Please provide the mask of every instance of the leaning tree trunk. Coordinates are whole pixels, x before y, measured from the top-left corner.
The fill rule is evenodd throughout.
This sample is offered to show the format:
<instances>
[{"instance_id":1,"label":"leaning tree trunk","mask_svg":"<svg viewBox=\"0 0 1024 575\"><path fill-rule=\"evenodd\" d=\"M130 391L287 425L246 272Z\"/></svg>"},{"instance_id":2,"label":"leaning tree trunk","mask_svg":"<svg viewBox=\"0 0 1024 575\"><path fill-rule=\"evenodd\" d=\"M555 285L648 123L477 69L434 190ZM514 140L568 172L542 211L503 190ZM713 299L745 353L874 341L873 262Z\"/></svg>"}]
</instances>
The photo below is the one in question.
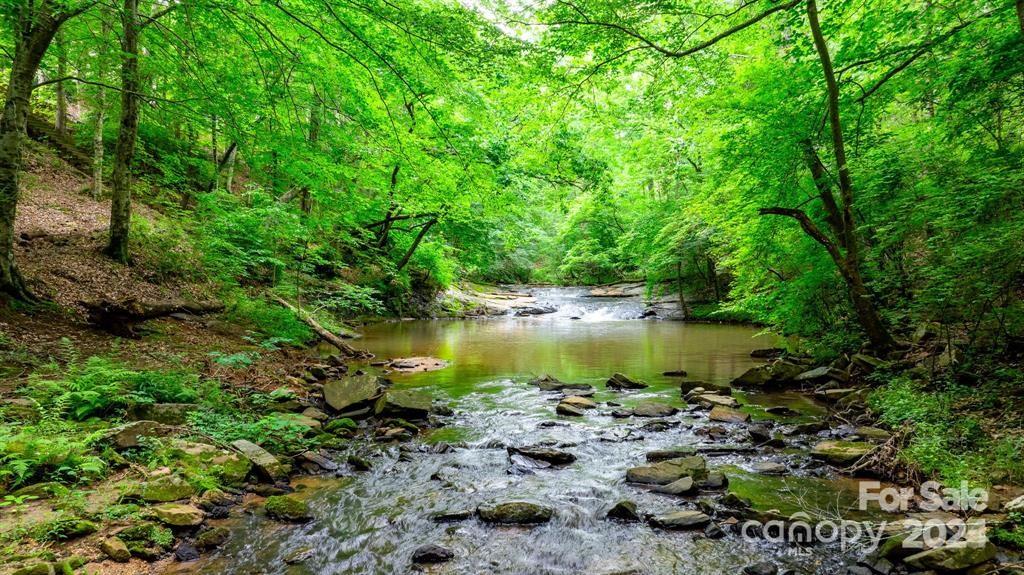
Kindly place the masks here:
<instances>
[{"instance_id":1,"label":"leaning tree trunk","mask_svg":"<svg viewBox=\"0 0 1024 575\"><path fill-rule=\"evenodd\" d=\"M56 17L46 9L41 9L33 13L25 6L16 23L19 34L16 38L4 106L0 122L0 292L19 300L30 301L34 299L27 288L14 260L14 241L16 210L19 192L19 174L22 164L22 146L25 135L33 82L42 59L64 19Z\"/></svg>"},{"instance_id":2,"label":"leaning tree trunk","mask_svg":"<svg viewBox=\"0 0 1024 575\"><path fill-rule=\"evenodd\" d=\"M112 181L112 195L109 242L106 252L114 260L124 263L129 261L129 239L131 212L131 166L135 150L139 118L139 107L138 36L139 32L138 17L138 0L123 0L122 22L123 30L121 42L122 52L122 83L120 125L115 150L115 157Z\"/></svg>"},{"instance_id":3,"label":"leaning tree trunk","mask_svg":"<svg viewBox=\"0 0 1024 575\"><path fill-rule=\"evenodd\" d=\"M55 123L56 131L63 136L67 130L67 95L64 81L59 81L56 85L56 100ZM63 34L58 32L55 40L58 50L58 57L57 78L60 79L65 77L67 73L67 48L64 42Z\"/></svg>"}]
</instances>

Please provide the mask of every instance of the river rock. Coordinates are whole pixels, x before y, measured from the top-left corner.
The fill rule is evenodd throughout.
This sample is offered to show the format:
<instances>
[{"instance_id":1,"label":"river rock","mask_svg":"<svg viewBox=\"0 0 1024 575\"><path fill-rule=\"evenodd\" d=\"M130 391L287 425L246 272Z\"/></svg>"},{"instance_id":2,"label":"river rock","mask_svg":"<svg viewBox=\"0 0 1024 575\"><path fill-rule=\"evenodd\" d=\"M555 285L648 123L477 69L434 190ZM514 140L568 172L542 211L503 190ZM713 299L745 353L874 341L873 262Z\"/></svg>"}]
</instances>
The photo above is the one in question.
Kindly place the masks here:
<instances>
[{"instance_id":1,"label":"river rock","mask_svg":"<svg viewBox=\"0 0 1024 575\"><path fill-rule=\"evenodd\" d=\"M811 456L837 466L846 466L854 463L871 451L875 447L871 443L865 442L839 441L822 441L815 445L811 451Z\"/></svg>"},{"instance_id":2,"label":"river rock","mask_svg":"<svg viewBox=\"0 0 1024 575\"><path fill-rule=\"evenodd\" d=\"M189 504L166 503L151 508L152 513L161 522L167 525L175 527L197 526L203 522L205 518L205 514L201 509Z\"/></svg>"},{"instance_id":3,"label":"river rock","mask_svg":"<svg viewBox=\"0 0 1024 575\"><path fill-rule=\"evenodd\" d=\"M577 417L584 416L585 414L584 410L569 403L563 401L558 403L555 409L556 414L567 416L572 416Z\"/></svg>"},{"instance_id":4,"label":"river rock","mask_svg":"<svg viewBox=\"0 0 1024 575\"><path fill-rule=\"evenodd\" d=\"M325 382L323 390L325 402L333 409L340 412L356 410L371 403L380 394L381 385L377 377L372 375L355 375Z\"/></svg>"},{"instance_id":5,"label":"river rock","mask_svg":"<svg viewBox=\"0 0 1024 575\"><path fill-rule=\"evenodd\" d=\"M308 407L300 413L305 417L322 422L327 421L330 417L328 414L314 407Z\"/></svg>"},{"instance_id":6,"label":"river rock","mask_svg":"<svg viewBox=\"0 0 1024 575\"><path fill-rule=\"evenodd\" d=\"M220 479L223 484L234 487L241 486L252 468L252 463L246 458L238 453L209 444L176 439L171 441L171 455L188 466L207 470Z\"/></svg>"},{"instance_id":7,"label":"river rock","mask_svg":"<svg viewBox=\"0 0 1024 575\"><path fill-rule=\"evenodd\" d=\"M411 559L414 564L434 564L448 562L454 558L454 554L450 549L434 544L429 544L418 547L413 553Z\"/></svg>"},{"instance_id":8,"label":"river rock","mask_svg":"<svg viewBox=\"0 0 1024 575\"><path fill-rule=\"evenodd\" d=\"M606 388L618 390L641 389L648 387L648 384L642 381L635 380L621 373L616 372L606 381Z\"/></svg>"},{"instance_id":9,"label":"river rock","mask_svg":"<svg viewBox=\"0 0 1024 575\"><path fill-rule=\"evenodd\" d=\"M848 381L849 376L846 372L830 366L823 366L801 373L794 378L794 381L803 382L824 382L830 380L844 382Z\"/></svg>"},{"instance_id":10,"label":"river rock","mask_svg":"<svg viewBox=\"0 0 1024 575\"><path fill-rule=\"evenodd\" d=\"M622 521L639 521L640 517L637 511L637 506L634 502L627 500L621 500L614 505L606 514L606 518L619 520Z\"/></svg>"},{"instance_id":11,"label":"river rock","mask_svg":"<svg viewBox=\"0 0 1024 575\"><path fill-rule=\"evenodd\" d=\"M549 507L526 501L508 501L504 502L495 502L479 505L477 513L481 520L490 523L513 524L535 524L549 522L553 515L553 510Z\"/></svg>"},{"instance_id":12,"label":"river rock","mask_svg":"<svg viewBox=\"0 0 1024 575\"><path fill-rule=\"evenodd\" d=\"M655 462L691 456L696 455L696 449L691 446L683 446L679 447L649 451L646 453L645 457L648 462Z\"/></svg>"},{"instance_id":13,"label":"river rock","mask_svg":"<svg viewBox=\"0 0 1024 575\"><path fill-rule=\"evenodd\" d=\"M752 469L757 473L765 475L784 475L788 473L788 469L785 465L775 462L770 462L767 461L763 462L757 462L752 465Z\"/></svg>"},{"instance_id":14,"label":"river rock","mask_svg":"<svg viewBox=\"0 0 1024 575\"><path fill-rule=\"evenodd\" d=\"M687 476L679 479L668 484L658 486L652 489L654 492L672 495L682 495L693 492L695 489L695 483L692 477Z\"/></svg>"},{"instance_id":15,"label":"river rock","mask_svg":"<svg viewBox=\"0 0 1024 575\"><path fill-rule=\"evenodd\" d=\"M288 474L287 468L271 454L261 447L247 440L241 439L233 441L231 445L253 464L254 467L258 470L267 478L274 482L278 482L287 478Z\"/></svg>"},{"instance_id":16,"label":"river rock","mask_svg":"<svg viewBox=\"0 0 1024 575\"><path fill-rule=\"evenodd\" d=\"M799 375L806 371L805 367L785 359L779 359L770 364L751 368L732 381L732 385L744 387L762 387L782 385L791 382Z\"/></svg>"},{"instance_id":17,"label":"river rock","mask_svg":"<svg viewBox=\"0 0 1024 575\"><path fill-rule=\"evenodd\" d=\"M688 375L686 371L681 369L679 370L672 370L664 371L662 375L668 377L685 377Z\"/></svg>"},{"instance_id":18,"label":"river rock","mask_svg":"<svg viewBox=\"0 0 1024 575\"><path fill-rule=\"evenodd\" d=\"M986 537L983 530L973 530L969 529L964 539L938 547L920 552L906 557L903 561L913 567L920 569L932 569L947 572L952 572L962 571L974 566L984 563L994 558L996 554L996 548Z\"/></svg>"},{"instance_id":19,"label":"river rock","mask_svg":"<svg viewBox=\"0 0 1024 575\"><path fill-rule=\"evenodd\" d=\"M597 408L597 404L593 401L585 397L574 395L564 397L561 401L561 403L566 404L579 409L592 409Z\"/></svg>"},{"instance_id":20,"label":"river rock","mask_svg":"<svg viewBox=\"0 0 1024 575\"><path fill-rule=\"evenodd\" d=\"M851 356L850 360L852 365L867 373L871 373L880 367L884 366L887 362L881 359L865 354L858 353Z\"/></svg>"},{"instance_id":21,"label":"river rock","mask_svg":"<svg viewBox=\"0 0 1024 575\"><path fill-rule=\"evenodd\" d=\"M652 525L665 529L697 529L702 528L710 523L711 518L703 512L694 510L683 510L655 516L651 520Z\"/></svg>"},{"instance_id":22,"label":"river rock","mask_svg":"<svg viewBox=\"0 0 1024 575\"><path fill-rule=\"evenodd\" d=\"M764 386L771 378L769 367L765 365L751 368L731 381L731 385L745 387L755 387Z\"/></svg>"},{"instance_id":23,"label":"river rock","mask_svg":"<svg viewBox=\"0 0 1024 575\"><path fill-rule=\"evenodd\" d=\"M199 533L195 540L195 545L198 550L210 550L221 546L229 540L231 532L226 526L217 526L205 530Z\"/></svg>"},{"instance_id":24,"label":"river rock","mask_svg":"<svg viewBox=\"0 0 1024 575\"><path fill-rule=\"evenodd\" d=\"M421 391L409 390L388 390L378 402L377 407L377 413L382 416L399 418L411 420L426 420L432 407L432 399L430 395Z\"/></svg>"},{"instance_id":25,"label":"river rock","mask_svg":"<svg viewBox=\"0 0 1024 575\"><path fill-rule=\"evenodd\" d=\"M703 489L722 489L728 486L728 479L725 474L717 471L712 471L707 474L707 477L698 482L698 486Z\"/></svg>"},{"instance_id":26,"label":"river rock","mask_svg":"<svg viewBox=\"0 0 1024 575\"><path fill-rule=\"evenodd\" d=\"M719 405L713 408L708 416L710 420L731 423L747 423L750 419L750 414Z\"/></svg>"},{"instance_id":27,"label":"river rock","mask_svg":"<svg viewBox=\"0 0 1024 575\"><path fill-rule=\"evenodd\" d=\"M678 412L678 408L666 404L653 402L644 402L635 406L633 410L633 414L638 417L667 417L673 415Z\"/></svg>"},{"instance_id":28,"label":"river rock","mask_svg":"<svg viewBox=\"0 0 1024 575\"><path fill-rule=\"evenodd\" d=\"M557 312L557 308L550 306L527 306L525 307L519 307L513 308L516 316L521 317L537 315L543 315Z\"/></svg>"},{"instance_id":29,"label":"river rock","mask_svg":"<svg viewBox=\"0 0 1024 575\"><path fill-rule=\"evenodd\" d=\"M737 400L729 396L723 396L715 394L700 394L693 398L695 402L706 408L711 408L717 406L732 408L740 406Z\"/></svg>"},{"instance_id":30,"label":"river rock","mask_svg":"<svg viewBox=\"0 0 1024 575\"><path fill-rule=\"evenodd\" d=\"M407 358L399 358L391 360L387 365L388 368L400 372L419 372L432 371L442 369L448 366L448 362L439 358L429 357L409 357Z\"/></svg>"},{"instance_id":31,"label":"river rock","mask_svg":"<svg viewBox=\"0 0 1024 575\"><path fill-rule=\"evenodd\" d=\"M764 408L764 410L766 413L782 417L789 417L796 416L800 415L800 413L786 406L772 406Z\"/></svg>"},{"instance_id":32,"label":"river rock","mask_svg":"<svg viewBox=\"0 0 1024 575\"><path fill-rule=\"evenodd\" d=\"M783 348L773 347L771 348L766 348L756 349L750 352L750 357L758 359L767 359L776 358L784 354L785 350Z\"/></svg>"},{"instance_id":33,"label":"river rock","mask_svg":"<svg viewBox=\"0 0 1024 575\"><path fill-rule=\"evenodd\" d=\"M855 429L855 434L865 440L875 442L884 442L891 438L891 433L885 430L876 427L862 426Z\"/></svg>"},{"instance_id":34,"label":"river rock","mask_svg":"<svg viewBox=\"0 0 1024 575\"><path fill-rule=\"evenodd\" d=\"M567 465L576 461L576 456L567 452L552 448L537 446L528 446L526 447L508 447L507 451L509 455L517 454L522 455L531 459L542 461L555 465Z\"/></svg>"},{"instance_id":35,"label":"river rock","mask_svg":"<svg viewBox=\"0 0 1024 575\"><path fill-rule=\"evenodd\" d=\"M112 560L119 563L125 563L129 561L131 557L130 551L125 543L119 537L111 537L103 540L100 544L100 550L108 557Z\"/></svg>"},{"instance_id":36,"label":"river rock","mask_svg":"<svg viewBox=\"0 0 1024 575\"><path fill-rule=\"evenodd\" d=\"M264 506L268 516L276 520L294 523L300 523L308 521L313 518L307 503L293 496L287 495L275 495L267 498Z\"/></svg>"},{"instance_id":37,"label":"river rock","mask_svg":"<svg viewBox=\"0 0 1024 575\"><path fill-rule=\"evenodd\" d=\"M627 481L634 483L665 485L673 482L683 477L691 477L700 479L706 476L706 462L702 456L691 456L666 460L650 465L633 467L627 470Z\"/></svg>"}]
</instances>

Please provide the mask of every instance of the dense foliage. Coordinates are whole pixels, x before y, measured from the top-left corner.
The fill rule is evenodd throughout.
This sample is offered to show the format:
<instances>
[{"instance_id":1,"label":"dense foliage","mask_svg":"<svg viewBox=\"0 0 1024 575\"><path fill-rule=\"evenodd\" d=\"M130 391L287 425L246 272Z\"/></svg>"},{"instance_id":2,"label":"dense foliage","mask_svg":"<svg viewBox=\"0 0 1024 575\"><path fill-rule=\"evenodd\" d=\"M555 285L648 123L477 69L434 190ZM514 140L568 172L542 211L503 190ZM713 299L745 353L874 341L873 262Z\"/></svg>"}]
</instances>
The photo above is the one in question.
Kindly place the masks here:
<instances>
[{"instance_id":1,"label":"dense foliage","mask_svg":"<svg viewBox=\"0 0 1024 575\"><path fill-rule=\"evenodd\" d=\"M30 45L18 24L60 20L36 74L32 113L53 117L117 176L127 134L139 141L128 161L137 177L131 193L167 214L166 221L133 227L133 247L157 254L159 274L201 276L233 290L270 289L340 317L406 311L413 291L428 297L459 280L593 284L628 279L647 281L653 293L683 292L694 313L756 319L789 333L821 337L826 350L856 347L865 337L883 349L928 320L943 323L957 339L1013 350L1024 326L1020 299L1024 248L1021 88L1024 34L1013 2L884 2L866 6L842 1L732 2L554 2L525 6L511 2L337 2L309 0L257 4L213 1L106 5L79 1L32 4L9 0L2 43L12 78ZM136 130L126 129L126 93L142 103ZM125 56L125 30L137 32L140 49ZM139 93L125 90L134 63ZM22 296L15 274L7 292ZM105 193L101 168L93 193ZM293 333L282 337L302 342L309 334Z\"/></svg>"}]
</instances>

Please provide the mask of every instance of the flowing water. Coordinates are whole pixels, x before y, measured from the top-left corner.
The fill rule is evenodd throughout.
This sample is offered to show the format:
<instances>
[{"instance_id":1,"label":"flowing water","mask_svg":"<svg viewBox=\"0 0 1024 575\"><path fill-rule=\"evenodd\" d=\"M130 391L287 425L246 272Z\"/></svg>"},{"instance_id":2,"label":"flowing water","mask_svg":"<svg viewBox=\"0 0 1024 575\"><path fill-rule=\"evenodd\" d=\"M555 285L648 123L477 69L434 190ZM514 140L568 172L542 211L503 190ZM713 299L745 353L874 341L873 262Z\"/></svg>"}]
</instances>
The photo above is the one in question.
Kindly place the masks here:
<instances>
[{"instance_id":1,"label":"flowing water","mask_svg":"<svg viewBox=\"0 0 1024 575\"><path fill-rule=\"evenodd\" d=\"M704 412L684 412L666 419L679 425L661 431L644 429L648 419L613 419L604 406L581 418L560 418L553 413L558 393L544 393L524 382L546 372L564 381L589 383L598 388L597 402L663 401L682 408L678 378L661 376L664 371L685 369L689 378L723 384L754 364L748 352L777 342L751 327L618 319L639 316L639 302L585 299L572 290L544 290L536 299L560 309L551 315L470 320L391 322L368 327L360 344L382 358L430 355L452 361L451 366L435 372L389 375L397 387L422 388L449 402L457 413L441 427L405 447L381 446L372 471L346 473L347 477L311 480L300 493L310 501L316 520L301 526L280 525L251 513L233 521L234 537L215 557L177 571L241 574L392 574L409 572L412 550L431 542L453 549L455 560L429 569L434 572L467 574L738 573L744 566L766 559L807 572L834 572L838 559L834 550L824 549L809 555L794 555L784 548L732 534L723 539L707 539L699 532L660 531L642 523L618 523L602 518L609 506L622 499L635 500L641 512L654 513L695 507L695 499L660 495L624 482L626 468L643 463L646 450L709 442L699 431L711 425ZM724 469L734 488L774 509L833 504L847 496L845 484L826 475L795 451L709 457L709 467ZM533 528L491 526L474 519L438 524L431 518L435 513L471 510L482 502L522 498L554 507L553 521ZM564 469L512 469L504 445L554 444L576 455L577 461ZM740 396L753 415L767 417L760 405L785 404L805 415L818 414L822 408L800 395ZM650 382L648 389L623 393L607 392L602 383L615 371ZM752 463L769 459L787 462L792 469L790 478L762 477L750 472ZM726 425L731 435L725 443L747 442L742 426ZM436 446L445 444L458 446L447 451Z\"/></svg>"}]
</instances>

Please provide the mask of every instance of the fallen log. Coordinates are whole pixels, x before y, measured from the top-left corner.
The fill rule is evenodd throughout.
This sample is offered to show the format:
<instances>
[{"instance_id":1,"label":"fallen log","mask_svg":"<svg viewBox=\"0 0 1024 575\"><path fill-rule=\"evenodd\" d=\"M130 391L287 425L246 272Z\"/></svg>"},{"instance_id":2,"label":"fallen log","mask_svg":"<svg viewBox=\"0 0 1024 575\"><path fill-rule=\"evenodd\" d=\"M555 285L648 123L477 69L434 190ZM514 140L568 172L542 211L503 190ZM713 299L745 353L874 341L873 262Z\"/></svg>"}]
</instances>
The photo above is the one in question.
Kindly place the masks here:
<instances>
[{"instance_id":1,"label":"fallen log","mask_svg":"<svg viewBox=\"0 0 1024 575\"><path fill-rule=\"evenodd\" d=\"M119 301L104 299L80 303L87 311L87 320L91 325L122 337L138 338L137 325L142 322L179 313L198 315L221 312L225 305L217 301L196 302L181 300L149 301L129 298Z\"/></svg>"},{"instance_id":2,"label":"fallen log","mask_svg":"<svg viewBox=\"0 0 1024 575\"><path fill-rule=\"evenodd\" d=\"M322 326L309 314L296 306L277 296L272 296L275 301L291 311L302 321L308 325L321 339L334 346L347 356L354 358L372 358L374 355L364 350L359 350L349 345L340 337Z\"/></svg>"}]
</instances>

